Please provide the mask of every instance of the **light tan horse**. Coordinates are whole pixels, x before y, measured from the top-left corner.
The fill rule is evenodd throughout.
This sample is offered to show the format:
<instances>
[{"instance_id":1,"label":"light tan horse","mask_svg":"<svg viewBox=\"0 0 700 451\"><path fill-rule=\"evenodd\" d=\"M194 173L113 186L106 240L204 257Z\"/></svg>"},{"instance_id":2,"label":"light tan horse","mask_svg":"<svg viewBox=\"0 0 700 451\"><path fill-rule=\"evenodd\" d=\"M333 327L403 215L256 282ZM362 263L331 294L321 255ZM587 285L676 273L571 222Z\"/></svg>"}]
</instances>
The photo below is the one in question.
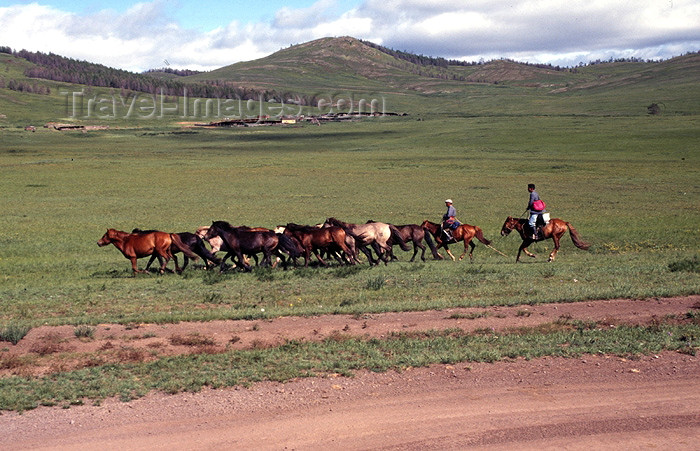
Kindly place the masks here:
<instances>
[{"instance_id":1,"label":"light tan horse","mask_svg":"<svg viewBox=\"0 0 700 451\"><path fill-rule=\"evenodd\" d=\"M388 260L387 256L391 251L391 245L388 243L391 238L395 244L399 244L402 250L409 251L410 249L406 244L401 234L396 227L390 224L379 222L372 222L364 224L357 224L347 223L331 217L324 222L324 226L332 226L341 227L348 234L355 238L356 242L358 248L363 251L368 258L371 265L379 263L373 259L371 252L366 246L371 246L375 251L380 259L387 264Z\"/></svg>"}]
</instances>

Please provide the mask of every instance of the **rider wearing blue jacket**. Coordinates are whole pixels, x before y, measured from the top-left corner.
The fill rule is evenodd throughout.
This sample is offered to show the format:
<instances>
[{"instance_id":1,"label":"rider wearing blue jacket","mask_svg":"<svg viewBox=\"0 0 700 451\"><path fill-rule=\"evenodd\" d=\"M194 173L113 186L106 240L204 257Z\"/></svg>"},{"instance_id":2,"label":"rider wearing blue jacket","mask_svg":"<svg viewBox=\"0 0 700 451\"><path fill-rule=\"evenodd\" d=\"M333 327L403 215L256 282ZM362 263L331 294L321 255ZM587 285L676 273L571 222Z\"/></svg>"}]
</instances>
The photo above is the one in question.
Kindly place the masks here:
<instances>
[{"instance_id":1,"label":"rider wearing blue jacket","mask_svg":"<svg viewBox=\"0 0 700 451\"><path fill-rule=\"evenodd\" d=\"M532 235L532 239L537 239L536 221L538 216L546 211L546 209L540 210L535 210L532 204L536 201L541 199L538 194L535 190L535 184L528 184L529 200L527 208L529 211L529 217L528 224L531 230Z\"/></svg>"}]
</instances>

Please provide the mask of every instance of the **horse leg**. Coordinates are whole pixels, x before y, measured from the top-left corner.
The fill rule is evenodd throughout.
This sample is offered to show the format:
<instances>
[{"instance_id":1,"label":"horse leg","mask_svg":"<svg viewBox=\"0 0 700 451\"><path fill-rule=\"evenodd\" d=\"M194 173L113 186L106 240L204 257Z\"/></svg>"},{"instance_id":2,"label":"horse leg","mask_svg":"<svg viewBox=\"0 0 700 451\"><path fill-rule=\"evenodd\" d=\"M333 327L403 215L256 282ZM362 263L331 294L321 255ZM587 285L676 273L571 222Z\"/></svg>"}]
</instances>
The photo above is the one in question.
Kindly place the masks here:
<instances>
[{"instance_id":1,"label":"horse leg","mask_svg":"<svg viewBox=\"0 0 700 451\"><path fill-rule=\"evenodd\" d=\"M465 240L465 248L464 252L460 257L460 261L462 260L467 253L467 246L469 246L469 251L470 263L473 263L473 251L475 247L475 245L471 239L468 243Z\"/></svg>"},{"instance_id":2,"label":"horse leg","mask_svg":"<svg viewBox=\"0 0 700 451\"><path fill-rule=\"evenodd\" d=\"M375 241L371 244L373 249L374 249L378 256L377 265L380 259L382 261L387 265L388 265L388 260L387 256L388 252L387 248L389 247L385 244L384 247Z\"/></svg>"},{"instance_id":3,"label":"horse leg","mask_svg":"<svg viewBox=\"0 0 700 451\"><path fill-rule=\"evenodd\" d=\"M137 261L137 257L129 257L130 262L131 260L132 266L132 273L134 276L138 273L147 273L147 271L144 271L138 270Z\"/></svg>"},{"instance_id":4,"label":"horse leg","mask_svg":"<svg viewBox=\"0 0 700 451\"><path fill-rule=\"evenodd\" d=\"M378 264L378 261L375 261L374 258L373 258L370 250L365 247L367 246L360 246L360 250L368 257L368 259L370 266Z\"/></svg>"},{"instance_id":5,"label":"horse leg","mask_svg":"<svg viewBox=\"0 0 700 451\"><path fill-rule=\"evenodd\" d=\"M318 250L316 248L314 251L314 254L319 262L320 262L323 267L327 266L326 262L322 259Z\"/></svg>"},{"instance_id":6,"label":"horse leg","mask_svg":"<svg viewBox=\"0 0 700 451\"><path fill-rule=\"evenodd\" d=\"M227 259L232 257L234 255L230 252L227 252L224 257L221 261L220 266L220 272L222 273L225 271L226 267L225 263Z\"/></svg>"},{"instance_id":7,"label":"horse leg","mask_svg":"<svg viewBox=\"0 0 700 451\"><path fill-rule=\"evenodd\" d=\"M560 241L559 236L553 234L552 238L554 242L554 248L550 254L548 261L549 262L553 262L560 247Z\"/></svg>"},{"instance_id":8,"label":"horse leg","mask_svg":"<svg viewBox=\"0 0 700 451\"><path fill-rule=\"evenodd\" d=\"M244 271L248 272L252 271L252 267L247 263L245 257L241 251L237 250L238 251L235 251L236 256L241 264L242 268L243 267Z\"/></svg>"},{"instance_id":9,"label":"horse leg","mask_svg":"<svg viewBox=\"0 0 700 451\"><path fill-rule=\"evenodd\" d=\"M413 262L417 253L417 248L419 248L422 250L421 255L421 259L424 263L425 261L425 257L426 247L419 241L415 241L414 239L414 252L413 256L410 261Z\"/></svg>"},{"instance_id":10,"label":"horse leg","mask_svg":"<svg viewBox=\"0 0 700 451\"><path fill-rule=\"evenodd\" d=\"M521 252L523 252L530 257L534 258L537 256L536 255L528 251L527 247L534 241L531 239L527 239L522 242L522 243L519 249L518 254L515 262L519 262Z\"/></svg>"},{"instance_id":11,"label":"horse leg","mask_svg":"<svg viewBox=\"0 0 700 451\"><path fill-rule=\"evenodd\" d=\"M176 273L181 274L187 264L187 263L184 263L182 268L179 267L178 260L175 254L172 255L175 266L175 269ZM187 262L187 256L184 256L185 260L185 262Z\"/></svg>"},{"instance_id":12,"label":"horse leg","mask_svg":"<svg viewBox=\"0 0 700 451\"><path fill-rule=\"evenodd\" d=\"M164 274L166 269L166 266L170 259L171 255L168 254L170 253L163 253L166 255L161 255L162 258L163 256L163 261L160 268L160 274Z\"/></svg>"},{"instance_id":13,"label":"horse leg","mask_svg":"<svg viewBox=\"0 0 700 451\"><path fill-rule=\"evenodd\" d=\"M452 261L456 261L456 259L455 257L449 249L446 242L445 243L444 241L443 246L447 254L451 257Z\"/></svg>"},{"instance_id":14,"label":"horse leg","mask_svg":"<svg viewBox=\"0 0 700 451\"><path fill-rule=\"evenodd\" d=\"M158 257L157 254L152 254L145 268L145 272L148 272L151 265L155 260ZM159 261L159 264L163 262Z\"/></svg>"}]
</instances>

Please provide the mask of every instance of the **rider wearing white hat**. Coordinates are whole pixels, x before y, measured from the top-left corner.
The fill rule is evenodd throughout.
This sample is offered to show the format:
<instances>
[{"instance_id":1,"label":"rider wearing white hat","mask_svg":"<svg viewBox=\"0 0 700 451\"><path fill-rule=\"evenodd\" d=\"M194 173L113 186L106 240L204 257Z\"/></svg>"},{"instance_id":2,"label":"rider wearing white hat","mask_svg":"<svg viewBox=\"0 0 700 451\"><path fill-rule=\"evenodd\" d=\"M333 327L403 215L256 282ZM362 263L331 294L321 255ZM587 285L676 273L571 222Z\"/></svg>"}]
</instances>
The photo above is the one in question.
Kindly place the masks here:
<instances>
[{"instance_id":1,"label":"rider wearing white hat","mask_svg":"<svg viewBox=\"0 0 700 451\"><path fill-rule=\"evenodd\" d=\"M452 239L452 236L449 230L454 227L454 224L458 224L456 218L456 210L452 203L454 202L449 198L444 201L447 207L447 211L443 216L443 222L442 224L443 232L447 237L448 241Z\"/></svg>"}]
</instances>

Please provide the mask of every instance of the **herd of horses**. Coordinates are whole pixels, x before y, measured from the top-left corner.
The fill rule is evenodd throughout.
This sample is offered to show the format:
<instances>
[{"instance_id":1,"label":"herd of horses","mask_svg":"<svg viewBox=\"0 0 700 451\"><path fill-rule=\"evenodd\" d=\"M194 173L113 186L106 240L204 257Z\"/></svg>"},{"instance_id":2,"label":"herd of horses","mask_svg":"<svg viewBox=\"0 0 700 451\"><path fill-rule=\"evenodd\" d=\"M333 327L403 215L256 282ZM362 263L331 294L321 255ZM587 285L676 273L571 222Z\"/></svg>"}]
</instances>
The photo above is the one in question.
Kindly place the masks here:
<instances>
[{"instance_id":1,"label":"herd of horses","mask_svg":"<svg viewBox=\"0 0 700 451\"><path fill-rule=\"evenodd\" d=\"M227 260L231 259L233 266L251 271L250 258L262 266L275 266L279 260L285 269L290 261L297 267L297 259L304 257L304 266L308 266L314 256L321 265L326 266L329 258L335 259L341 264L360 264L359 251L365 255L370 265L397 259L393 252L393 246L398 245L403 251L410 251L409 243L413 243L413 254L410 261L414 261L420 248L421 258L425 262L426 242L435 260L443 259L439 252L442 247L454 262L455 258L447 245L463 241L464 247L460 260L468 253L473 262L474 239L494 249L479 227L463 223L449 232L451 237L445 236L441 224L426 220L421 224L396 225L372 221L362 224L352 224L330 217L321 224L313 226L291 223L272 229L232 225L225 221L214 221L211 226L201 227L195 232L169 233L156 230L133 229L131 233L110 228L97 243L100 247L112 244L131 262L133 273L146 273L155 260L159 261L161 274L165 272L168 262L173 258L176 272L180 273L186 268L190 259L203 259L205 266L218 265L221 271L228 269ZM560 247L560 239L568 229L574 246L585 250L589 248L569 222L554 218L543 228L538 239L533 239L527 228L527 219L508 216L501 229L501 236L507 236L515 229L523 239L516 258L518 263L522 251L532 258L536 256L526 249L532 242L552 239L555 245L547 261L553 261ZM151 257L145 269L138 270L137 259ZM184 256L183 267L179 266L177 256L181 252ZM226 253L222 259L215 255L220 251ZM204 243L209 242L210 250Z\"/></svg>"}]
</instances>

